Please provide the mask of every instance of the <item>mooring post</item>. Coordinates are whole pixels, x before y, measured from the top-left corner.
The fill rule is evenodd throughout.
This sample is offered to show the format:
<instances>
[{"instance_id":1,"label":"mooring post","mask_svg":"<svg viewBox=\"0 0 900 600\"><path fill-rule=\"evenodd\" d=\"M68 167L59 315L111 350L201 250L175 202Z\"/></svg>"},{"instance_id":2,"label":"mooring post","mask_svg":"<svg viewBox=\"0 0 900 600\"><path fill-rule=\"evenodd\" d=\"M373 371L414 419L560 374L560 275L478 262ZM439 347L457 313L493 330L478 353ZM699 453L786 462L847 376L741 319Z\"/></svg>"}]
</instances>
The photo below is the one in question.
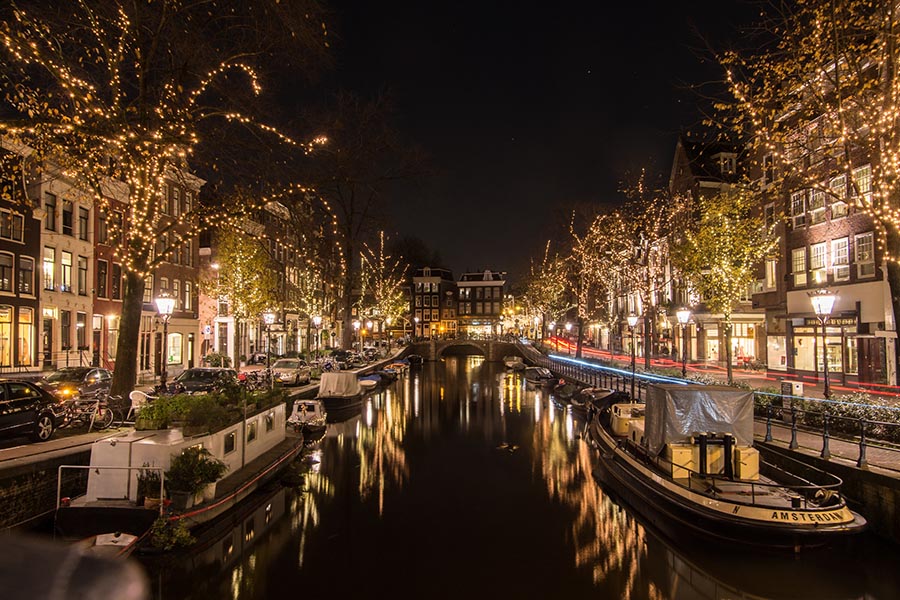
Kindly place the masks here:
<instances>
[{"instance_id":1,"label":"mooring post","mask_svg":"<svg viewBox=\"0 0 900 600\"><path fill-rule=\"evenodd\" d=\"M830 459L831 453L830 455L829 442L830 438L829 431L829 414L825 412L823 420L823 447L821 452L820 457L826 460Z\"/></svg>"},{"instance_id":2,"label":"mooring post","mask_svg":"<svg viewBox=\"0 0 900 600\"><path fill-rule=\"evenodd\" d=\"M766 423L766 432L764 440L766 442L771 442L773 438L772 437L772 406L768 404L767 408Z\"/></svg>"}]
</instances>

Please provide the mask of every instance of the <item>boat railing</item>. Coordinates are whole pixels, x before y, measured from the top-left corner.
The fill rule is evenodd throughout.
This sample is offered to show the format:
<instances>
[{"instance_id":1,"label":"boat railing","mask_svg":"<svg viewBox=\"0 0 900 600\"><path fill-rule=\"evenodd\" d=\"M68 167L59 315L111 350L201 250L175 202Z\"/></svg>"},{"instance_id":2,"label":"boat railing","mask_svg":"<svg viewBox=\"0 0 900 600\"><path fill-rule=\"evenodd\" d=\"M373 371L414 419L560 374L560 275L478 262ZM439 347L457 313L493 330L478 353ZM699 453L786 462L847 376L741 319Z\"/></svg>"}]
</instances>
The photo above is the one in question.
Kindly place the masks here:
<instances>
[{"instance_id":1,"label":"boat railing","mask_svg":"<svg viewBox=\"0 0 900 600\"><path fill-rule=\"evenodd\" d=\"M729 502L757 507L761 506L772 507L775 503L760 500L787 495L790 499L792 508L830 508L842 501L840 491L843 481L837 476L801 463L785 455L784 460L790 460L814 472L820 481L816 482L785 470L764 461L760 461L769 469L778 471L779 481L759 481L730 478L720 474L710 473L701 473L681 465L674 465L687 473L687 477L671 480L693 491L712 498L721 498L726 485L731 486L738 484L745 488L740 493L745 500L728 496ZM651 464L662 473L671 473L673 462L661 455L651 456L644 447L631 440L620 440L620 446L634 456Z\"/></svg>"},{"instance_id":2,"label":"boat railing","mask_svg":"<svg viewBox=\"0 0 900 600\"><path fill-rule=\"evenodd\" d=\"M104 471L127 471L126 494L121 500L126 500L130 502L131 490L131 471L147 472L154 471L159 474L160 486L160 493L159 498L165 498L165 471L162 467L146 466L135 467L131 466L107 466L85 465L60 465L58 469L57 492L57 510L71 502L72 499L76 499L87 495L87 478L78 477L67 480L64 475L65 470L87 472L94 471L99 474ZM75 490L64 498L63 494L63 487L76 486ZM159 511L163 515L164 503L160 502Z\"/></svg>"}]
</instances>

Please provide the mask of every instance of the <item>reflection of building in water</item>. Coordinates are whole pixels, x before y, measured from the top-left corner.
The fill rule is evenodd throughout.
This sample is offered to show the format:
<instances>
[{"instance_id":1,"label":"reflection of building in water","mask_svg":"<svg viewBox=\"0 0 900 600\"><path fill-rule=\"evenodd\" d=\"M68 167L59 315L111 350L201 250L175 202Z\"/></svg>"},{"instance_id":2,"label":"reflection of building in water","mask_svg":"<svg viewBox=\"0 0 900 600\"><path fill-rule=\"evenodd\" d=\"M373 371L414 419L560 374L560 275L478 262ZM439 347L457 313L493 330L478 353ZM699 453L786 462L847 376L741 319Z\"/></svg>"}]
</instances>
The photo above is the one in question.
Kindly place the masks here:
<instances>
[{"instance_id":1,"label":"reflection of building in water","mask_svg":"<svg viewBox=\"0 0 900 600\"><path fill-rule=\"evenodd\" d=\"M377 494L379 516L384 511L385 490L392 487L401 490L409 478L409 468L403 442L405 438L408 416L404 409L404 405L390 388L364 399L364 409L366 426L361 428L359 439L360 473L359 490L362 501L371 495Z\"/></svg>"}]
</instances>

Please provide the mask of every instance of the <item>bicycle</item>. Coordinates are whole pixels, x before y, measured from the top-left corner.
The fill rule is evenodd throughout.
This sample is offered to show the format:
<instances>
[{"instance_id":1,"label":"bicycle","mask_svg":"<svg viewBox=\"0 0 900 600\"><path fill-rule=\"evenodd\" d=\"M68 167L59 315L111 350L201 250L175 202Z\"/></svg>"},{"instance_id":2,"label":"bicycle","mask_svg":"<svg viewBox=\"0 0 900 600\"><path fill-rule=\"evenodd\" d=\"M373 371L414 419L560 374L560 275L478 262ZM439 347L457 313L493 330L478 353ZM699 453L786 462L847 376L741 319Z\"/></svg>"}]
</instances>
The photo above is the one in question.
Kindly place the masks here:
<instances>
[{"instance_id":1,"label":"bicycle","mask_svg":"<svg viewBox=\"0 0 900 600\"><path fill-rule=\"evenodd\" d=\"M88 431L95 429L99 431L110 427L115 417L106 400L107 399L100 394L91 398L73 398L64 402L64 413L59 428L82 426L87 425Z\"/></svg>"}]
</instances>

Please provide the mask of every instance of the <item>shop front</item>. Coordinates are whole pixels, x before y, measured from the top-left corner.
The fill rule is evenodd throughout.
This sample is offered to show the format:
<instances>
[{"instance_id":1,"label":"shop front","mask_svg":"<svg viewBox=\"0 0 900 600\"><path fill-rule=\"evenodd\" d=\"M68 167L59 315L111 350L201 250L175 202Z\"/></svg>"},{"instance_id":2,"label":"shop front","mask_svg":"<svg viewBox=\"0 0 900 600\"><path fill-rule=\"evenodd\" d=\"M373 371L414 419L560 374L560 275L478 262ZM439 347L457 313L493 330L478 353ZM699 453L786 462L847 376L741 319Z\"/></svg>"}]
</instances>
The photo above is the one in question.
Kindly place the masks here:
<instances>
[{"instance_id":1,"label":"shop front","mask_svg":"<svg viewBox=\"0 0 900 600\"><path fill-rule=\"evenodd\" d=\"M793 367L796 372L823 373L823 362L827 362L829 373L835 373L841 382L849 380L869 383L883 382L885 378L885 349L884 338L861 331L857 315L841 315L830 318L825 326L824 349L821 323L814 317L792 318L792 341Z\"/></svg>"}]
</instances>

